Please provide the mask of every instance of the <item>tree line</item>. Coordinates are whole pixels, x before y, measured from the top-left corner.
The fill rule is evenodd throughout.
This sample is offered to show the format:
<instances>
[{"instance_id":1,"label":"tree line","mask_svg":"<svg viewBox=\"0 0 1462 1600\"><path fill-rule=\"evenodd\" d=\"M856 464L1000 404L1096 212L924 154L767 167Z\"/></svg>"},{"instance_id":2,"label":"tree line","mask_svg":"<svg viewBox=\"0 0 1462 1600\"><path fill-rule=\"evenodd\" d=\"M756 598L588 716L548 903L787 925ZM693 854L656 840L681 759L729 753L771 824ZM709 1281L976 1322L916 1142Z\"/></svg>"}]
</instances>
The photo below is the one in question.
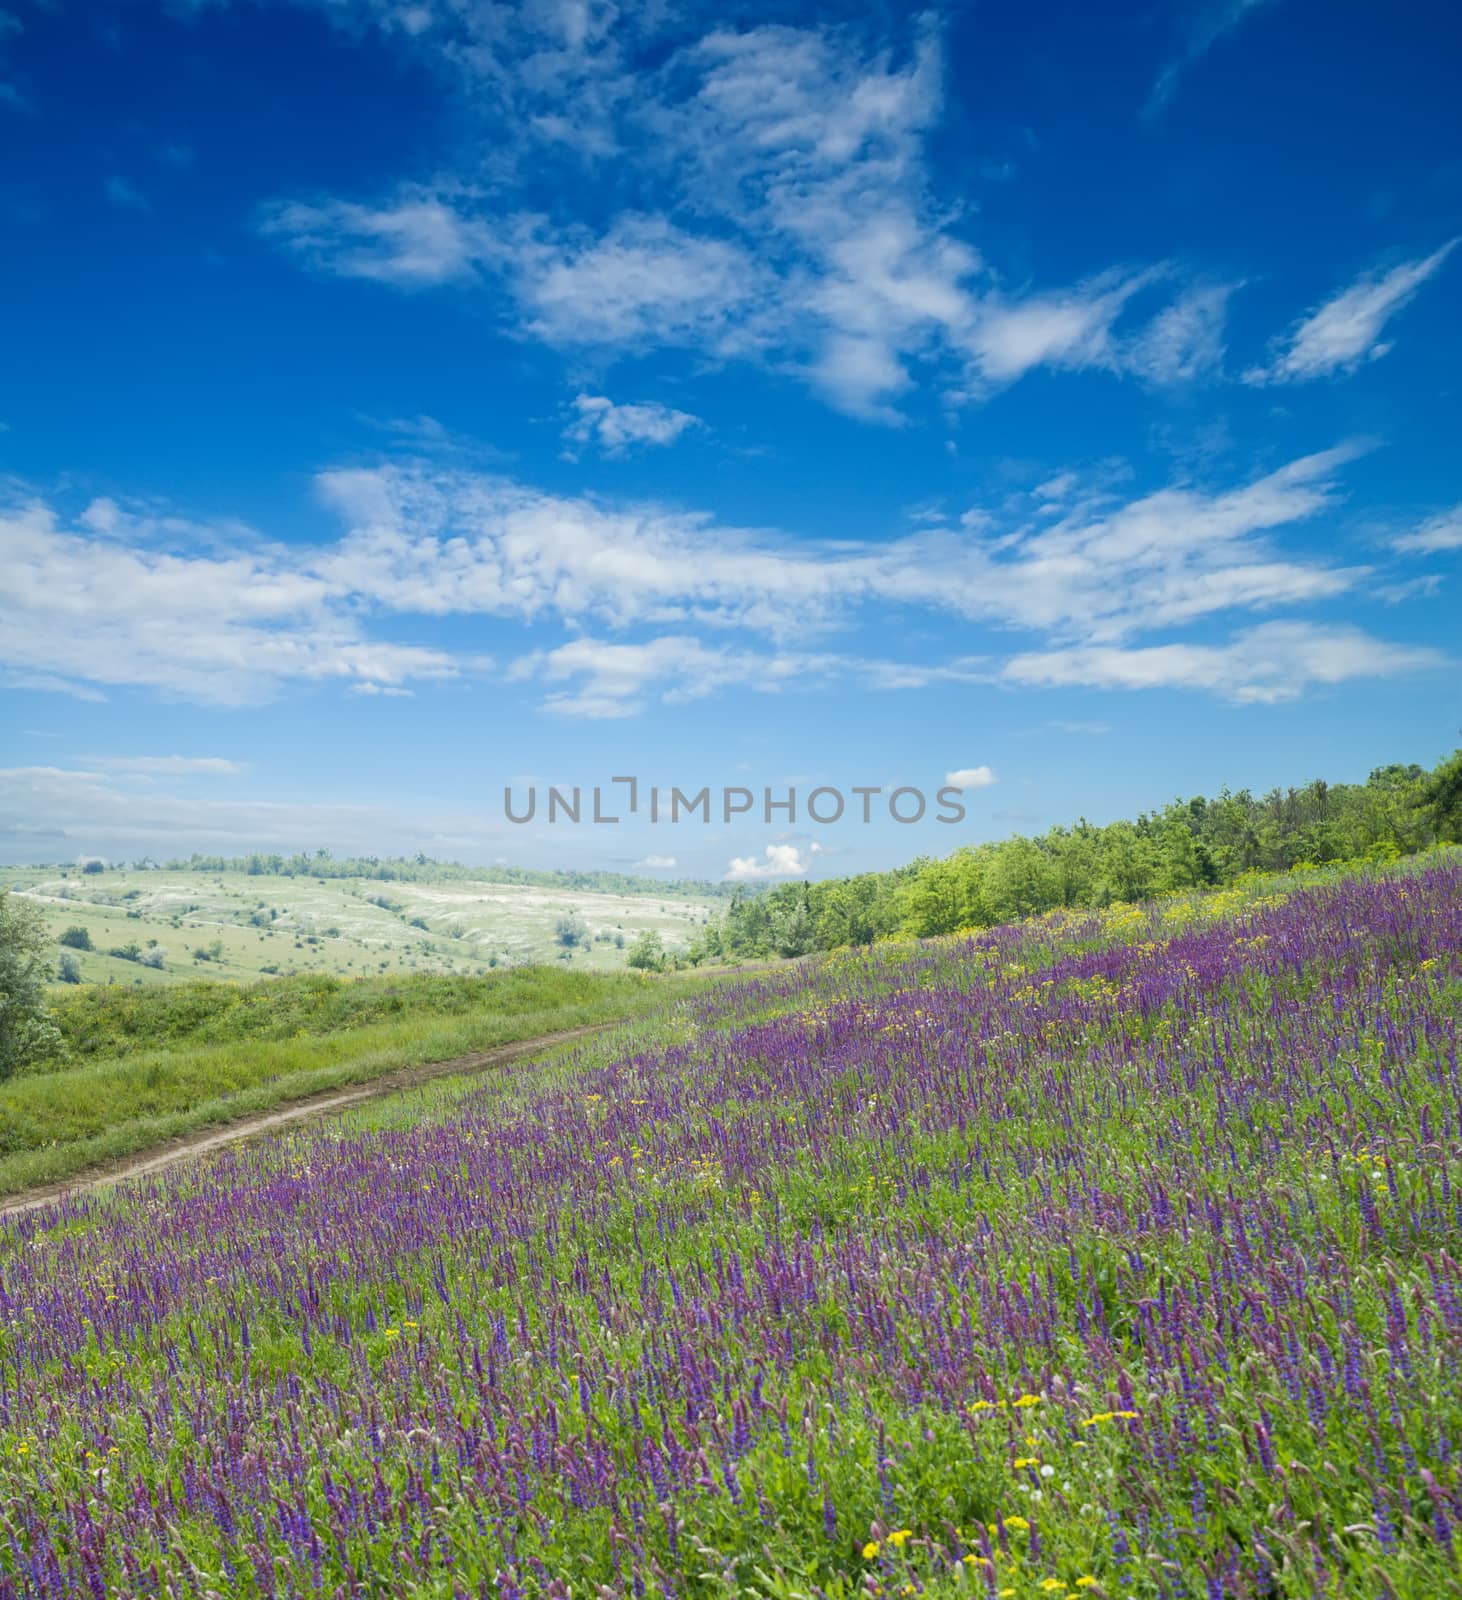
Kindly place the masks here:
<instances>
[{"instance_id":1,"label":"tree line","mask_svg":"<svg viewBox=\"0 0 1462 1600\"><path fill-rule=\"evenodd\" d=\"M710 922L687 954L693 962L796 956L901 934L925 937L999 924L1060 907L1095 908L1185 889L1226 884L1248 873L1288 870L1303 863L1393 859L1442 842L1462 841L1462 754L1462 749L1431 771L1414 764L1377 767L1362 784L1331 784L1321 780L1256 796L1247 790L1182 800L1133 819L1099 827L1084 821L1045 833L963 848L945 859L918 859L905 867L819 882L789 883L768 891L739 891L723 914Z\"/></svg>"}]
</instances>

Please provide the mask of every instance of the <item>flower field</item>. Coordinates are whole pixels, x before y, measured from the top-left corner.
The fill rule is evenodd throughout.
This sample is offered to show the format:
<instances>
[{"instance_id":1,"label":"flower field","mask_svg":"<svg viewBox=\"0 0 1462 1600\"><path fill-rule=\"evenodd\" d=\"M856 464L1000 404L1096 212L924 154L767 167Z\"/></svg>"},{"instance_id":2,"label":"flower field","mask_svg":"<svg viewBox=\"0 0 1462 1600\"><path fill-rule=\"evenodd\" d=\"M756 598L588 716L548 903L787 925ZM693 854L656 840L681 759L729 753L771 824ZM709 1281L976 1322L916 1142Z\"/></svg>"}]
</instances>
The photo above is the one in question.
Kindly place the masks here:
<instances>
[{"instance_id":1,"label":"flower field","mask_svg":"<svg viewBox=\"0 0 1462 1600\"><path fill-rule=\"evenodd\" d=\"M1462 1592L1462 1198L1462 868L1454 854L1418 869L1179 909L1056 917L934 944L884 946L726 987L505 1084L460 1086L0 1223L0 1598L43 1596L1046 1596L1447 1596Z\"/></svg>"}]
</instances>

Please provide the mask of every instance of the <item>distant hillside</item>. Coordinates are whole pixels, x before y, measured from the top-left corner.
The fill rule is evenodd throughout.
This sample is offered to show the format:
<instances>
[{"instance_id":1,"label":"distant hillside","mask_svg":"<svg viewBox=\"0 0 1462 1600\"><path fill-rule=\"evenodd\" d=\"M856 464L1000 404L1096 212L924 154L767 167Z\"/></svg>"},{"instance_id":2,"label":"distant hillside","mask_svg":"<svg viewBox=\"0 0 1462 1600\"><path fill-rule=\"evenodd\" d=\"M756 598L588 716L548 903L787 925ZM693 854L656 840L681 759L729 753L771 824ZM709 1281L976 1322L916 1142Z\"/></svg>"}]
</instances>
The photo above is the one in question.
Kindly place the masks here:
<instances>
[{"instance_id":1,"label":"distant hillside","mask_svg":"<svg viewBox=\"0 0 1462 1600\"><path fill-rule=\"evenodd\" d=\"M651 898L730 899L735 887L727 883L690 879L663 880L614 871L541 870L504 866L479 867L439 861L421 854L411 857L372 856L337 858L326 850L288 854L257 852L237 856L195 855L158 862L145 857L129 864L132 871L157 870L270 877L332 879L365 879L385 882L444 883L467 881ZM55 871L72 870L74 863L37 864L36 870Z\"/></svg>"}]
</instances>

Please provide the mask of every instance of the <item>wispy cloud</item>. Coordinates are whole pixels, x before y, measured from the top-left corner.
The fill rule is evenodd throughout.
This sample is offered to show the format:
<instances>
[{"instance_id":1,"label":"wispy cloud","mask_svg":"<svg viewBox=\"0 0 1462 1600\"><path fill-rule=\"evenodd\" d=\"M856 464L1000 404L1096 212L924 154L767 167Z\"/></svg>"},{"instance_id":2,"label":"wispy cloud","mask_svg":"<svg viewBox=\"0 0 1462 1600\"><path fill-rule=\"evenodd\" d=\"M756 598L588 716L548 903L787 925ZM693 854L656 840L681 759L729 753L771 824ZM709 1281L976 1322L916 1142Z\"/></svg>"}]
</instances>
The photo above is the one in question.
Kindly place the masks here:
<instances>
[{"instance_id":1,"label":"wispy cloud","mask_svg":"<svg viewBox=\"0 0 1462 1600\"><path fill-rule=\"evenodd\" d=\"M1360 678L1391 677L1447 666L1447 658L1438 650L1379 641L1357 628L1298 622L1273 622L1245 630L1223 645L1176 643L1133 648L1090 646L1017 655L1006 666L1001 677L1009 683L1042 688L1157 689L1202 690L1239 703L1276 703L1295 699L1316 685L1331 686Z\"/></svg>"},{"instance_id":2,"label":"wispy cloud","mask_svg":"<svg viewBox=\"0 0 1462 1600\"><path fill-rule=\"evenodd\" d=\"M262 209L259 231L299 255L309 266L344 277L362 278L402 288L423 288L468 279L499 253L485 225L428 191L406 191L391 201L375 207L332 198L318 202L276 201Z\"/></svg>"},{"instance_id":3,"label":"wispy cloud","mask_svg":"<svg viewBox=\"0 0 1462 1600\"><path fill-rule=\"evenodd\" d=\"M115 175L105 180L104 191L107 199L115 208L148 214L153 208L145 195L126 179Z\"/></svg>"},{"instance_id":4,"label":"wispy cloud","mask_svg":"<svg viewBox=\"0 0 1462 1600\"><path fill-rule=\"evenodd\" d=\"M901 663L829 652L775 651L708 645L692 635L668 635L638 644L581 638L549 651L526 655L513 664L510 676L517 681L538 680L550 686L541 708L552 714L593 719L623 718L639 714L650 700L671 706L705 698L736 688L767 694L805 692L852 680L874 690L917 689L939 682L986 680L990 674L979 662L967 661L939 664Z\"/></svg>"},{"instance_id":5,"label":"wispy cloud","mask_svg":"<svg viewBox=\"0 0 1462 1600\"><path fill-rule=\"evenodd\" d=\"M534 685L557 715L616 717L733 690L776 693L846 681L887 690L990 681L1000 670L997 651L907 662L823 642L869 615L905 611L1034 637L1044 649L1019 655L1010 683L1041 669L1125 673L1170 657L1133 652L1133 641L1221 616L1293 610L1349 593L1372 570L1285 550L1284 536L1341 503L1343 471L1362 447L1342 444L1241 482L1204 487L1185 480L1130 497L1114 493L1121 477L1056 474L1036 493L944 521L938 507L911 533L880 540L819 540L723 525L704 512L552 494L504 477L427 459L322 473L318 492L343 525L335 537L309 545L276 546L237 522L197 523L168 511L96 499L69 523L37 498L0 512L0 667L11 679L83 689L129 685L220 704L268 699L290 684L330 683L364 696L402 695L429 682L490 670L489 657L458 644L453 650L400 638L403 619L459 617L563 625L579 636L511 660L509 681ZM1456 521L1440 517L1406 538L1410 550L1452 548ZM1207 646L1182 681L1227 692ZM1388 672L1411 657L1360 654L1356 661Z\"/></svg>"},{"instance_id":6,"label":"wispy cloud","mask_svg":"<svg viewBox=\"0 0 1462 1600\"><path fill-rule=\"evenodd\" d=\"M1191 19L1182 51L1162 69L1142 110L1145 117L1155 117L1172 101L1185 74L1217 43L1271 0L1207 0Z\"/></svg>"},{"instance_id":7,"label":"wispy cloud","mask_svg":"<svg viewBox=\"0 0 1462 1600\"><path fill-rule=\"evenodd\" d=\"M0 665L34 682L145 687L170 696L219 703L239 703L270 698L287 683L368 681L385 685L458 675L466 664L439 650L369 639L342 598L324 579L303 569L299 556L265 544L241 548L231 528L210 542L226 542L218 553L198 554L194 524L178 549L157 546L163 532L151 519L127 517L106 501L107 513L68 529L49 507L34 501L0 513Z\"/></svg>"},{"instance_id":8,"label":"wispy cloud","mask_svg":"<svg viewBox=\"0 0 1462 1600\"><path fill-rule=\"evenodd\" d=\"M839 410L874 421L902 422L902 403L923 381L946 399L981 399L1038 367L1103 369L1163 382L1190 380L1217 368L1224 292L1197 289L1144 331L1116 328L1136 296L1174 280L1166 268L1114 268L1065 287L1005 285L961 229L969 223L954 200L937 195L925 144L943 109L941 32L928 18L913 25L896 47L878 48L847 27L723 26L667 52L663 67L628 80L618 39L633 40L644 19L604 8L563 44L596 89L596 114L566 130L540 36L507 19L492 47L505 81L520 50L511 90L494 75L490 89L516 101L519 132L552 146L565 139L591 159L613 152L620 207L608 217L535 213L512 170L490 184L448 179L402 189L375 204L331 197L274 201L261 215L262 231L316 269L409 289L474 284L501 304L504 330L560 348L624 356L675 347L722 360L752 360L801 379ZM448 28L425 36L444 52L462 19L454 13Z\"/></svg>"},{"instance_id":9,"label":"wispy cloud","mask_svg":"<svg viewBox=\"0 0 1462 1600\"><path fill-rule=\"evenodd\" d=\"M219 757L187 757L179 755L118 757L114 756L87 756L81 758L88 766L114 772L147 776L174 776L197 775L215 777L226 777L240 775L245 769L235 761Z\"/></svg>"},{"instance_id":10,"label":"wispy cloud","mask_svg":"<svg viewBox=\"0 0 1462 1600\"><path fill-rule=\"evenodd\" d=\"M595 444L605 455L618 456L638 446L668 446L688 430L701 426L701 418L657 402L616 403L604 396L581 393L572 402L573 418L564 431L564 437L573 444L584 445Z\"/></svg>"},{"instance_id":11,"label":"wispy cloud","mask_svg":"<svg viewBox=\"0 0 1462 1600\"><path fill-rule=\"evenodd\" d=\"M1431 554L1462 550L1462 504L1427 519L1411 532L1396 537L1392 542L1394 550L1406 554Z\"/></svg>"},{"instance_id":12,"label":"wispy cloud","mask_svg":"<svg viewBox=\"0 0 1462 1600\"><path fill-rule=\"evenodd\" d=\"M1245 372L1245 381L1251 384L1298 382L1356 370L1360 365L1383 357L1393 346L1382 338L1385 325L1443 265L1459 241L1454 239L1426 257L1401 264L1386 272L1370 272L1307 315L1283 338L1270 362Z\"/></svg>"}]
</instances>

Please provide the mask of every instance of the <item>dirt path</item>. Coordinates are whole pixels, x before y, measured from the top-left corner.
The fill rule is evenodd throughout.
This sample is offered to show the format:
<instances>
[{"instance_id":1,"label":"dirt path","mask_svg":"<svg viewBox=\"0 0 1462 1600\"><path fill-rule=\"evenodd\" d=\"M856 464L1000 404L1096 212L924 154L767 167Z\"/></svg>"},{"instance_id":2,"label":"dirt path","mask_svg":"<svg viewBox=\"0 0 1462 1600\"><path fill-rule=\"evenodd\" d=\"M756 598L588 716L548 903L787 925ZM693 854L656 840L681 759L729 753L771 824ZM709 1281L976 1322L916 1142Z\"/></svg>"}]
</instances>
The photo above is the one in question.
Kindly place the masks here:
<instances>
[{"instance_id":1,"label":"dirt path","mask_svg":"<svg viewBox=\"0 0 1462 1600\"><path fill-rule=\"evenodd\" d=\"M287 1103L276 1110L176 1138L159 1147L89 1169L70 1178L0 1201L0 1221L29 1212L66 1196L164 1169L207 1151L263 1135L304 1120L322 1116L442 1077L480 1072L619 1025L616 1020L556 1032L435 1063L396 1069L364 1083L342 1090L326 1090Z\"/></svg>"}]
</instances>

